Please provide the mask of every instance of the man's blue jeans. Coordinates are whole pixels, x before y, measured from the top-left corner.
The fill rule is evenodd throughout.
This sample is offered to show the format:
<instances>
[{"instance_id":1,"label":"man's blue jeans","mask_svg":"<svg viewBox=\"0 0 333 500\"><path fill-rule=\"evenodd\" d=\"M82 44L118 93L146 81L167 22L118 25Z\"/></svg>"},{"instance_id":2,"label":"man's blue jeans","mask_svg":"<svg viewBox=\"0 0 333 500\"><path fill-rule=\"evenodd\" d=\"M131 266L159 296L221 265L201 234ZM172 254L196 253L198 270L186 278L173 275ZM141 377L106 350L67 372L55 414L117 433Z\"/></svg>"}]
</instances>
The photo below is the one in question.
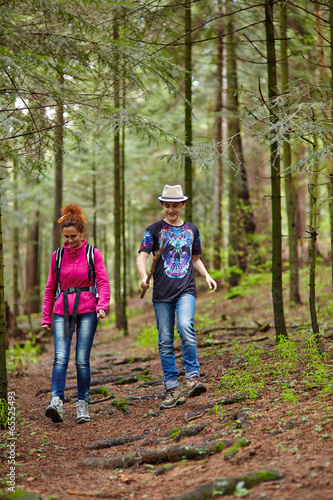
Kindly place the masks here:
<instances>
[{"instance_id":1,"label":"man's blue jeans","mask_svg":"<svg viewBox=\"0 0 333 500\"><path fill-rule=\"evenodd\" d=\"M76 354L75 359L77 374L77 399L89 401L89 396L91 376L90 369L90 354L98 322L96 312L81 314L77 316L77 327ZM69 336L65 336L64 321L64 316L54 314L53 326L54 336L54 347L55 353L52 377L52 397L59 396L62 401L64 401L64 393L66 382L66 377L68 364L70 357L70 350L73 333L70 326Z\"/></svg>"},{"instance_id":2,"label":"man's blue jeans","mask_svg":"<svg viewBox=\"0 0 333 500\"><path fill-rule=\"evenodd\" d=\"M179 373L176 367L174 348L174 337L175 313L177 316L177 328L181 341L183 360L183 365L185 372L185 377L188 379L194 376L199 376L199 364L197 358L197 346L195 333L193 324L196 302L196 298L191 294L184 294L178 300L171 302L163 302L153 303L158 331L158 344L161 363L164 376L164 381L166 389L176 388L179 384L177 379Z\"/></svg>"}]
</instances>

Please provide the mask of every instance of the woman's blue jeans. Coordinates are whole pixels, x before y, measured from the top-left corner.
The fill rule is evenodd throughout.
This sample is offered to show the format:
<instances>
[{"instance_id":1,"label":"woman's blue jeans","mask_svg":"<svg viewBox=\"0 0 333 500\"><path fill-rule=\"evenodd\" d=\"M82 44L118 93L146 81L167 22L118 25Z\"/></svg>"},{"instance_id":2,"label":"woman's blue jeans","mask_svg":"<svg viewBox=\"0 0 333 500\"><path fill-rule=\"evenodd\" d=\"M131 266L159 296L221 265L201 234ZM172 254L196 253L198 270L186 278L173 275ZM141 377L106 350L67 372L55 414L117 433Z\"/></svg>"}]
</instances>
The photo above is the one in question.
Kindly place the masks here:
<instances>
[{"instance_id":1,"label":"woman's blue jeans","mask_svg":"<svg viewBox=\"0 0 333 500\"><path fill-rule=\"evenodd\" d=\"M196 300L195 296L188 294L184 294L178 300L171 302L163 302L153 303L158 331L158 341L159 353L164 377L164 381L166 389L176 388L179 384L177 379L179 373L176 367L174 348L174 337L175 315L177 315L177 328L181 341L183 360L183 365L185 372L185 377L188 379L194 376L199 376L199 364L197 358L197 346L195 333L193 323L195 311Z\"/></svg>"},{"instance_id":2,"label":"woman's blue jeans","mask_svg":"<svg viewBox=\"0 0 333 500\"><path fill-rule=\"evenodd\" d=\"M96 312L81 314L77 316L77 332L75 361L77 373L77 399L82 400L89 401L89 396L91 376L90 367L90 354L98 322ZM52 376L52 397L59 396L62 401L64 401L64 395L68 363L70 358L70 350L73 333L70 325L70 334L65 337L64 320L64 316L55 314L53 323L54 339L54 347L55 353Z\"/></svg>"}]
</instances>

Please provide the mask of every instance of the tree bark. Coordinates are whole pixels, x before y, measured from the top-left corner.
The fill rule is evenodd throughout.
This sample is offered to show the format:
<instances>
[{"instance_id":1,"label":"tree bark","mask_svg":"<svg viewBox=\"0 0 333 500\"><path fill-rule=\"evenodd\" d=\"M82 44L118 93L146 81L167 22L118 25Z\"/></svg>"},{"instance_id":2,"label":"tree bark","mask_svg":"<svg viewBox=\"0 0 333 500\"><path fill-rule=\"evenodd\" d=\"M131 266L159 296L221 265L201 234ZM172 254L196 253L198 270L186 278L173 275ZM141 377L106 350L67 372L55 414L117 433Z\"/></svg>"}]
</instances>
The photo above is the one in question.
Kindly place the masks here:
<instances>
[{"instance_id":1,"label":"tree bark","mask_svg":"<svg viewBox=\"0 0 333 500\"><path fill-rule=\"evenodd\" d=\"M96 159L95 148L96 146L94 144L93 149L92 174L92 194L93 216L93 238L94 246L96 247L98 246L97 239L97 189L96 184L97 180Z\"/></svg>"},{"instance_id":2,"label":"tree bark","mask_svg":"<svg viewBox=\"0 0 333 500\"><path fill-rule=\"evenodd\" d=\"M186 1L185 4L185 147L192 147L192 47L191 24L191 1ZM193 215L192 183L193 181L193 171L192 160L190 156L186 154L184 167L185 171L185 193L189 198L186 203L185 208L185 220L192 223Z\"/></svg>"},{"instance_id":3,"label":"tree bark","mask_svg":"<svg viewBox=\"0 0 333 500\"><path fill-rule=\"evenodd\" d=\"M311 223L309 231L310 235L310 263L309 274L310 278L309 283L309 306L311 318L312 328L318 351L321 355L324 352L319 329L316 310L316 251L317 243L318 205L318 171L314 171L313 176L313 182L310 187L310 191L312 211Z\"/></svg>"},{"instance_id":4,"label":"tree bark","mask_svg":"<svg viewBox=\"0 0 333 500\"><path fill-rule=\"evenodd\" d=\"M63 171L63 141L64 137L63 126L64 120L63 116L64 112L64 106L63 101L59 99L56 107L55 126L55 196L54 219L54 223L53 246L54 250L61 246L61 234L59 230L59 225L57 221L61 217L62 197ZM64 81L62 73L59 77L60 88Z\"/></svg>"},{"instance_id":5,"label":"tree bark","mask_svg":"<svg viewBox=\"0 0 333 500\"><path fill-rule=\"evenodd\" d=\"M298 237L296 225L297 197L297 191L295 185L293 174L289 170L292 163L291 143L287 140L283 142L283 162L285 174L285 182L288 228L289 262L290 271L289 294L290 306L296 305L301 303L299 288L299 269L298 246ZM282 92L287 94L289 83L288 60L287 23L287 4L283 4L280 11L281 47L281 76Z\"/></svg>"},{"instance_id":6,"label":"tree bark","mask_svg":"<svg viewBox=\"0 0 333 500\"><path fill-rule=\"evenodd\" d=\"M177 496L168 497L167 500L212 500L223 495L233 495L238 484L243 483L244 488L250 488L264 481L275 481L283 478L286 474L271 470L258 470L258 471L234 477L230 477L218 478L198 487L194 490Z\"/></svg>"},{"instance_id":7,"label":"tree bark","mask_svg":"<svg viewBox=\"0 0 333 500\"><path fill-rule=\"evenodd\" d=\"M167 462L176 462L184 458L191 460L198 459L202 459L208 456L221 452L225 447L222 441L216 441L214 442L203 443L199 445L174 445L167 447L156 449L145 449L135 452L130 452L124 455L106 458L92 457L83 460L77 463L83 467L96 468L114 469L119 468L128 468L134 465L144 464L142 463L153 464Z\"/></svg>"},{"instance_id":8,"label":"tree bark","mask_svg":"<svg viewBox=\"0 0 333 500\"><path fill-rule=\"evenodd\" d=\"M120 131L119 125L116 124L114 132L114 240L115 244L114 257L114 277L115 299L116 327L119 329L124 329L123 307L121 289L122 282L121 275L121 197L121 184ZM115 110L119 112L120 98L120 93L118 76L119 70L119 61L118 59L114 69L114 104ZM118 20L116 15L113 22L113 34L114 40L118 40Z\"/></svg>"},{"instance_id":9,"label":"tree bark","mask_svg":"<svg viewBox=\"0 0 333 500\"><path fill-rule=\"evenodd\" d=\"M19 227L15 224L13 231L13 310L15 318L19 315L19 305L20 299L19 284ZM18 214L17 185L17 165L14 161L13 175L14 179L14 192L13 209L15 214Z\"/></svg>"},{"instance_id":10,"label":"tree bark","mask_svg":"<svg viewBox=\"0 0 333 500\"><path fill-rule=\"evenodd\" d=\"M0 401L3 400L7 403L7 380L6 357L6 345L5 312L4 281L3 251L2 226L2 215L1 192L2 188L1 183L2 179L0 179ZM2 422L0 422L0 427L3 427Z\"/></svg>"},{"instance_id":11,"label":"tree bark","mask_svg":"<svg viewBox=\"0 0 333 500\"><path fill-rule=\"evenodd\" d=\"M233 287L238 285L242 274L247 268L248 247L247 234L253 234L255 230L254 220L250 204L248 184L242 145L240 122L238 117L239 113L238 92L238 80L236 60L236 41L233 36L234 31L233 18L231 14L228 18L227 31L229 35L227 47L227 80L228 138L230 142L228 153L228 158L235 167L230 169L229 182L229 252L228 260L229 268L229 275L228 279L229 287ZM227 12L230 13L232 8L230 0L227 1Z\"/></svg>"},{"instance_id":12,"label":"tree bark","mask_svg":"<svg viewBox=\"0 0 333 500\"><path fill-rule=\"evenodd\" d=\"M331 83L331 122L333 122L333 0L329 0L329 12L330 34L330 49ZM330 217L331 239L331 280L332 292L333 290L333 174L331 171L330 176Z\"/></svg>"},{"instance_id":13,"label":"tree bark","mask_svg":"<svg viewBox=\"0 0 333 500\"><path fill-rule=\"evenodd\" d=\"M125 192L125 128L123 125L122 130L121 158L120 182L121 188L121 231L122 253L122 292L122 305L123 327L124 334L126 337L129 333L128 327L127 310L127 256L126 233L126 215ZM125 94L123 96L123 105L125 108L126 104ZM126 87L124 84L124 88Z\"/></svg>"},{"instance_id":14,"label":"tree bark","mask_svg":"<svg viewBox=\"0 0 333 500\"><path fill-rule=\"evenodd\" d=\"M221 252L223 248L223 219L222 198L223 180L222 157L223 131L223 100L224 96L223 89L224 48L223 40L224 28L224 24L220 21L217 28L217 86L216 90L217 94L216 105L216 138L218 154L216 169L216 227L214 243L214 262L213 260L214 269L219 270L221 269L221 263L222 259ZM219 13L222 14L222 1L219 0Z\"/></svg>"},{"instance_id":15,"label":"tree bark","mask_svg":"<svg viewBox=\"0 0 333 500\"><path fill-rule=\"evenodd\" d=\"M272 140L270 148L271 180L271 194L272 224L272 296L277 343L283 338L288 338L285 322L283 303L282 280L282 240L281 217L281 195L280 172L280 160L279 145L276 140ZM277 87L276 57L275 50L275 42L273 18L273 10L274 0L265 0L265 21L266 39L267 57L268 91L270 106L274 107L274 102L278 94ZM275 115L271 110L270 122L273 129L278 118Z\"/></svg>"},{"instance_id":16,"label":"tree bark","mask_svg":"<svg viewBox=\"0 0 333 500\"><path fill-rule=\"evenodd\" d=\"M27 246L26 269L26 293L24 309L26 313L31 314L40 312L40 288L39 255L39 236L40 214L39 209L28 214L31 221L28 227Z\"/></svg>"}]
</instances>

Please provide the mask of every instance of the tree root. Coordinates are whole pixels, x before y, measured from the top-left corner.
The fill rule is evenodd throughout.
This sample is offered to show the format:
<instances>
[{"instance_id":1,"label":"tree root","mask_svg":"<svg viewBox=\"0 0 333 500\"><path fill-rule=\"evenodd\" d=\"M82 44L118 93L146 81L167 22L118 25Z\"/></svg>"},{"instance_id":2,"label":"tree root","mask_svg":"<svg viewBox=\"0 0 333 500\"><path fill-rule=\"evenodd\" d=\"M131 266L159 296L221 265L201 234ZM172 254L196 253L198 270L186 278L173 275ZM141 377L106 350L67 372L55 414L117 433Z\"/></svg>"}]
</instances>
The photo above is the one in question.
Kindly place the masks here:
<instances>
[{"instance_id":1,"label":"tree root","mask_svg":"<svg viewBox=\"0 0 333 500\"><path fill-rule=\"evenodd\" d=\"M231 478L219 478L203 485L190 492L175 496L169 497L166 500L206 500L213 499L221 495L230 495L234 493L239 483L242 483L243 487L250 488L264 481L272 481L282 479L285 475L285 474L272 470L259 470L259 471Z\"/></svg>"},{"instance_id":2,"label":"tree root","mask_svg":"<svg viewBox=\"0 0 333 500\"><path fill-rule=\"evenodd\" d=\"M203 406L198 407L194 410L185 414L184 419L185 420L192 420L200 417L206 413L207 413L209 409L213 408L215 406L232 404L246 400L249 397L246 395L237 395L239 396L234 396L226 397Z\"/></svg>"},{"instance_id":3,"label":"tree root","mask_svg":"<svg viewBox=\"0 0 333 500\"><path fill-rule=\"evenodd\" d=\"M177 427L169 431L164 435L170 438L168 439L173 439L177 442L186 437L192 437L197 435L203 431L204 429L208 424L209 423L201 423L197 425L189 427Z\"/></svg>"},{"instance_id":4,"label":"tree root","mask_svg":"<svg viewBox=\"0 0 333 500\"><path fill-rule=\"evenodd\" d=\"M203 443L199 445L173 445L168 447L156 449L145 449L135 452L130 452L126 454L115 457L102 458L96 457L91 457L78 462L78 465L83 467L112 469L121 468L128 468L134 465L139 465L144 463L149 464L156 464L166 462L176 462L185 458L189 460L202 459L214 454L222 452L225 447L224 443L221 441L217 441L212 443Z\"/></svg>"},{"instance_id":5,"label":"tree root","mask_svg":"<svg viewBox=\"0 0 333 500\"><path fill-rule=\"evenodd\" d=\"M107 448L115 446L119 446L131 442L143 439L151 432L147 432L145 433L140 435L136 435L132 436L128 435L115 437L109 440L103 440L90 444L85 447L88 449L100 449Z\"/></svg>"}]
</instances>

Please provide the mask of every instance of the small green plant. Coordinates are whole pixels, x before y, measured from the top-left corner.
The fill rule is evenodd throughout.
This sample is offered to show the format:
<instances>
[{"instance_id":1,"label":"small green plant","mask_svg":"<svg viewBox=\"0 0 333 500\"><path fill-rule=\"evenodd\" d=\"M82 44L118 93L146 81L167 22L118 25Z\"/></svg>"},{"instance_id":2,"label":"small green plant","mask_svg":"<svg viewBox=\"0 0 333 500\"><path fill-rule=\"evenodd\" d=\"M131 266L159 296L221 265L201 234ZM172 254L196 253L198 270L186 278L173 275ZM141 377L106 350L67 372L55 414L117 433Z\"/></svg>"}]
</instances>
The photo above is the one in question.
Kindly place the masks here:
<instances>
[{"instance_id":1,"label":"small green plant","mask_svg":"<svg viewBox=\"0 0 333 500\"><path fill-rule=\"evenodd\" d=\"M111 402L112 406L114 406L119 410L126 412L128 408L129 404L127 398L123 399L121 398L117 399L116 399Z\"/></svg>"},{"instance_id":2,"label":"small green plant","mask_svg":"<svg viewBox=\"0 0 333 500\"><path fill-rule=\"evenodd\" d=\"M8 402L4 399L0 399L0 427L6 429L8 424Z\"/></svg>"},{"instance_id":3,"label":"small green plant","mask_svg":"<svg viewBox=\"0 0 333 500\"><path fill-rule=\"evenodd\" d=\"M99 394L100 394L106 397L107 395L108 397L109 392L107 388L104 386L103 386L99 387L98 395Z\"/></svg>"},{"instance_id":4,"label":"small green plant","mask_svg":"<svg viewBox=\"0 0 333 500\"><path fill-rule=\"evenodd\" d=\"M38 362L38 356L40 353L40 346L36 344L36 340L33 338L25 341L23 346L16 344L8 349L6 353L6 358L7 368L9 372L13 372L16 370L23 368L27 368L29 364L36 363Z\"/></svg>"},{"instance_id":5,"label":"small green plant","mask_svg":"<svg viewBox=\"0 0 333 500\"><path fill-rule=\"evenodd\" d=\"M291 388L286 387L281 394L281 396L284 401L288 403L295 404L297 403L299 399L299 395Z\"/></svg>"},{"instance_id":6,"label":"small green plant","mask_svg":"<svg viewBox=\"0 0 333 500\"><path fill-rule=\"evenodd\" d=\"M136 345L140 347L144 347L154 349L152 348L157 348L158 342L158 331L155 325L152 326L144 327L141 332L138 336L135 342Z\"/></svg>"},{"instance_id":7,"label":"small green plant","mask_svg":"<svg viewBox=\"0 0 333 500\"><path fill-rule=\"evenodd\" d=\"M244 481L239 481L241 482L238 482L234 491L234 496L238 497L242 497L246 496L250 494L250 490L244 487Z\"/></svg>"},{"instance_id":8,"label":"small green plant","mask_svg":"<svg viewBox=\"0 0 333 500\"><path fill-rule=\"evenodd\" d=\"M210 409L208 413L211 414L219 415L222 418L224 418L225 410L222 405L217 404L213 406L214 407Z\"/></svg>"}]
</instances>

